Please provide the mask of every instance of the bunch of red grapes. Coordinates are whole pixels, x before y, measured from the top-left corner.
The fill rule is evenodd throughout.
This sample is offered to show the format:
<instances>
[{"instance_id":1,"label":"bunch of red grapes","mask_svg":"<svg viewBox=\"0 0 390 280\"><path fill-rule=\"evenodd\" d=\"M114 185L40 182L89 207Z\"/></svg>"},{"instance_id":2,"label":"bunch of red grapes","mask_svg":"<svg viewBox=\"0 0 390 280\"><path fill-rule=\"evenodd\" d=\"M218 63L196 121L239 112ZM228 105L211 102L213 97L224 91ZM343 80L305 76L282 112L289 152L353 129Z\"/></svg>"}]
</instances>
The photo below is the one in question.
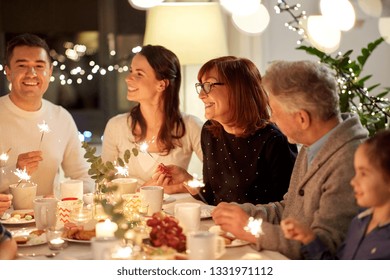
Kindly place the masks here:
<instances>
[{"instance_id":1,"label":"bunch of red grapes","mask_svg":"<svg viewBox=\"0 0 390 280\"><path fill-rule=\"evenodd\" d=\"M178 225L178 221L173 217L166 215L161 212L153 214L152 218L147 221L147 225L152 228L150 234L150 238L152 245L156 247L167 246L173 248L178 252L182 252L186 250L186 237L183 233L182 228Z\"/></svg>"}]
</instances>

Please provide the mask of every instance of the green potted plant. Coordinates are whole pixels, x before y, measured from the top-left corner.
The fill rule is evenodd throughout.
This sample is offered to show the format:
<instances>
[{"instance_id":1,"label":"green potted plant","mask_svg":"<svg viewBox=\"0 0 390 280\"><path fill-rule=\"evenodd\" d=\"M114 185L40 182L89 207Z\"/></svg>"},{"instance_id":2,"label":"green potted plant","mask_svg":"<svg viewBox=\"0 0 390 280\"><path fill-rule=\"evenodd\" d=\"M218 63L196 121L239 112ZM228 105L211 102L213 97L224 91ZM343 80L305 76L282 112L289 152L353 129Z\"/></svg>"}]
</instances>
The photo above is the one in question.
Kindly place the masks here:
<instances>
[{"instance_id":1,"label":"green potted plant","mask_svg":"<svg viewBox=\"0 0 390 280\"><path fill-rule=\"evenodd\" d=\"M338 82L340 101L340 108L341 112L352 112L358 114L362 123L367 129L372 136L377 131L389 127L390 115L390 104L389 100L386 96L390 90L389 86L375 95L369 95L373 90L379 87L380 83L367 87L364 84L373 76L371 75L360 77L365 64L372 53L385 39L380 38L370 43L366 47L361 50L361 54L354 60L350 57L354 50L350 50L342 54L337 54L333 57L313 47L303 46L298 47L297 49L306 51L307 53L318 57L322 63L333 69Z\"/></svg>"}]
</instances>

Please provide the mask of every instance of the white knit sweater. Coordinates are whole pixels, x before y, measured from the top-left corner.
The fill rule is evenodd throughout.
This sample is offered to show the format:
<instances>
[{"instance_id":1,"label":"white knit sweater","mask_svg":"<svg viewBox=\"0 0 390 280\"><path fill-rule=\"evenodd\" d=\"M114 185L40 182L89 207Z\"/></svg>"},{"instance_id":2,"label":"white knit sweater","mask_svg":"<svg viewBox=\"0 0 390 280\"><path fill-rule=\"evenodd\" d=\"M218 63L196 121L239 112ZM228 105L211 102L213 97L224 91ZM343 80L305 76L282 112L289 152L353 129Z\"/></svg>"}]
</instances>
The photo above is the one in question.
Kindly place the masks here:
<instances>
[{"instance_id":1,"label":"white knit sweater","mask_svg":"<svg viewBox=\"0 0 390 280\"><path fill-rule=\"evenodd\" d=\"M0 153L4 153L10 148L9 158L5 167L1 168L0 181L0 192L4 193L8 192L9 184L18 182L19 178L14 175L18 155L25 152L41 150L43 159L39 164L38 168L31 176L31 181L38 185L37 191L37 195L48 195L58 191L59 183L59 169L61 165L65 176L74 179L80 179L84 181L84 192L92 191L94 185L87 172L89 167L87 162L83 157L84 151L78 138L78 133L76 125L70 113L60 106L55 105L48 101L43 99L41 108L37 111L31 112L22 110L18 107L10 100L9 95L0 97ZM51 131L44 134L41 145L40 142L42 134L37 126L44 121L47 123Z\"/></svg>"}]
</instances>

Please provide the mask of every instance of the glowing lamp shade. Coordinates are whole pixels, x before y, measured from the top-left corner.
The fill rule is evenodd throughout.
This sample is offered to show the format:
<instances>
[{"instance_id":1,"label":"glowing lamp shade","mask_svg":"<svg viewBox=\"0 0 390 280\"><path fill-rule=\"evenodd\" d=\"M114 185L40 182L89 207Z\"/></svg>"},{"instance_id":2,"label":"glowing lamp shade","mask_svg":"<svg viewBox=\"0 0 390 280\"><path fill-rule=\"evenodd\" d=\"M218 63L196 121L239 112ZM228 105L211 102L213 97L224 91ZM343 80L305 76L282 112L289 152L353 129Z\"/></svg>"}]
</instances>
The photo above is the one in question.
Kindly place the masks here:
<instances>
[{"instance_id":1,"label":"glowing lamp shade","mask_svg":"<svg viewBox=\"0 0 390 280\"><path fill-rule=\"evenodd\" d=\"M131 6L137 9L141 9L143 10L148 9L154 6L161 4L164 0L128 0Z\"/></svg>"},{"instance_id":2,"label":"glowing lamp shade","mask_svg":"<svg viewBox=\"0 0 390 280\"><path fill-rule=\"evenodd\" d=\"M378 24L379 30L380 35L384 38L387 43L390 44L390 17L381 17L379 20Z\"/></svg>"},{"instance_id":3,"label":"glowing lamp shade","mask_svg":"<svg viewBox=\"0 0 390 280\"><path fill-rule=\"evenodd\" d=\"M253 12L257 10L261 2L261 0L245 0L245 4L243 4L243 0L220 0L220 3L223 8L227 11L232 14L243 16L251 14L253 14Z\"/></svg>"},{"instance_id":4,"label":"glowing lamp shade","mask_svg":"<svg viewBox=\"0 0 390 280\"><path fill-rule=\"evenodd\" d=\"M323 16L309 16L307 22L307 31L309 40L313 45L316 48L326 53L331 53L338 49L340 44L341 36L341 31L333 26L329 24L329 22L327 18Z\"/></svg>"},{"instance_id":5,"label":"glowing lamp shade","mask_svg":"<svg viewBox=\"0 0 390 280\"><path fill-rule=\"evenodd\" d=\"M265 7L264 5L260 4L255 12L251 14L247 15L243 15L233 14L232 17L233 22L235 26L241 30L250 34L258 34L264 31L268 25L270 20L270 17L268 11Z\"/></svg>"},{"instance_id":6,"label":"glowing lamp shade","mask_svg":"<svg viewBox=\"0 0 390 280\"><path fill-rule=\"evenodd\" d=\"M368 15L374 17L380 17L382 13L383 6L382 5L382 1L380 0L358 0L358 3L362 11Z\"/></svg>"},{"instance_id":7,"label":"glowing lamp shade","mask_svg":"<svg viewBox=\"0 0 390 280\"><path fill-rule=\"evenodd\" d=\"M166 3L153 7L147 11L147 17L144 44L161 45L171 50L178 56L180 63L184 65L193 64L202 64L211 59L216 57L223 56L228 54L227 42L223 22L221 9L218 3L194 3Z\"/></svg>"},{"instance_id":8,"label":"glowing lamp shade","mask_svg":"<svg viewBox=\"0 0 390 280\"><path fill-rule=\"evenodd\" d=\"M320 7L322 15L329 18L329 24L332 24L340 30L343 31L348 31L354 26L356 17L354 8L351 3L347 0L320 0Z\"/></svg>"}]
</instances>

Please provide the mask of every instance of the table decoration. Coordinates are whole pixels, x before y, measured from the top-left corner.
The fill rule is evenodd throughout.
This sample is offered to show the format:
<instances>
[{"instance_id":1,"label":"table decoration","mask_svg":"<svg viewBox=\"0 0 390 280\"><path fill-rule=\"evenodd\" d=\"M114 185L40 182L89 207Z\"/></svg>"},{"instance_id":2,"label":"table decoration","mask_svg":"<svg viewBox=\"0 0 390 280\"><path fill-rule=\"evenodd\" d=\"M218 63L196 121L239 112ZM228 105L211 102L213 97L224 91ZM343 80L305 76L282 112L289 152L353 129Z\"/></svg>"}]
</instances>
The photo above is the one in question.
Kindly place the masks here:
<instances>
[{"instance_id":1,"label":"table decoration","mask_svg":"<svg viewBox=\"0 0 390 280\"><path fill-rule=\"evenodd\" d=\"M46 236L49 249L54 250L60 250L64 249L67 245L67 241L63 239L63 231L61 230L51 229L47 229L46 232Z\"/></svg>"},{"instance_id":2,"label":"table decoration","mask_svg":"<svg viewBox=\"0 0 390 280\"><path fill-rule=\"evenodd\" d=\"M116 230L118 229L118 225L115 223L111 222L111 220L107 219L103 222L100 222L96 224L96 237L114 237L115 235Z\"/></svg>"}]
</instances>

